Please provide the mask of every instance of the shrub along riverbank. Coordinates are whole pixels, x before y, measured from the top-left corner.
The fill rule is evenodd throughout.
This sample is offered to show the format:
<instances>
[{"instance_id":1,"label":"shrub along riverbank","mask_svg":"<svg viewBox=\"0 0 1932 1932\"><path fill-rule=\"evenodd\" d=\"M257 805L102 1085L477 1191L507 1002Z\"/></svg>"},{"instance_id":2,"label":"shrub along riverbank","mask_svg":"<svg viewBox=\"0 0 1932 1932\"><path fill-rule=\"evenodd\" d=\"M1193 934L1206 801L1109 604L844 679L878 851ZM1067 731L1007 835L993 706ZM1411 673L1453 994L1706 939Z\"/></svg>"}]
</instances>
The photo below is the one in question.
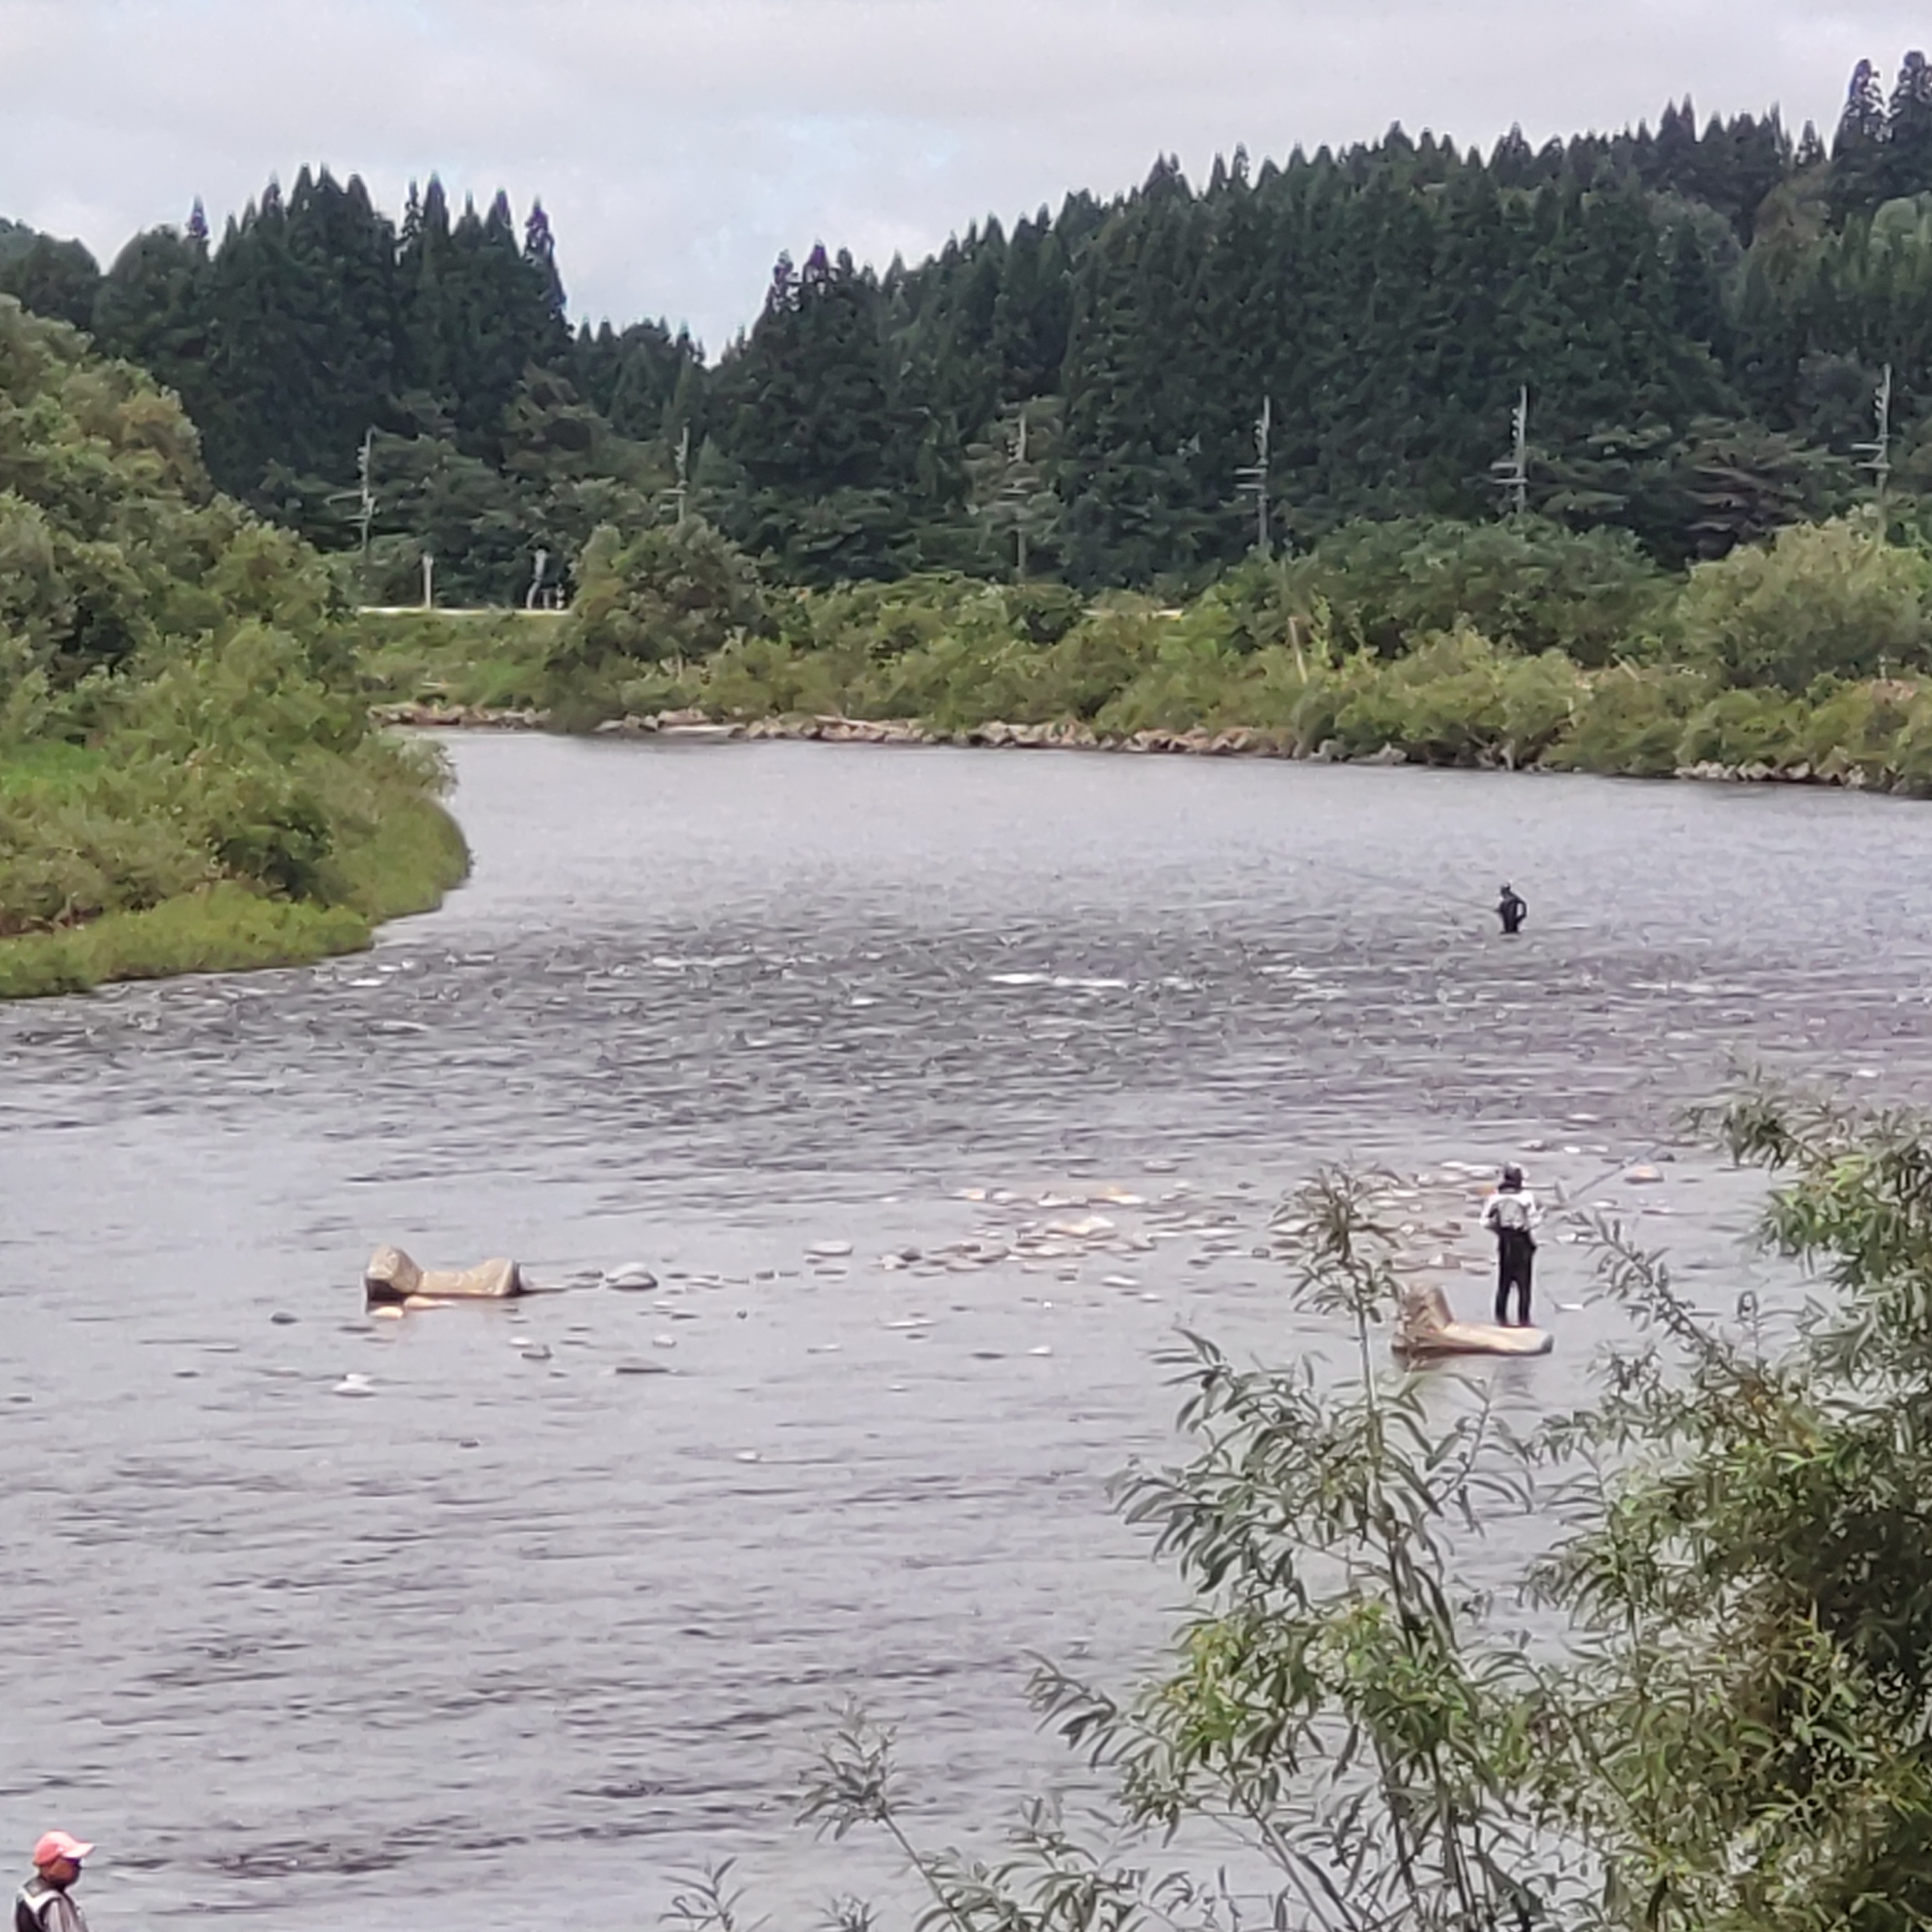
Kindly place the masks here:
<instances>
[{"instance_id":1,"label":"shrub along riverbank","mask_svg":"<svg viewBox=\"0 0 1932 1932\"><path fill-rule=\"evenodd\" d=\"M434 753L374 733L357 685L353 642L326 568L300 540L265 526L208 488L192 429L176 405L133 369L92 357L79 335L0 301L0 997L80 989L109 979L300 962L367 944L374 921L432 906L464 873L468 859L454 824L437 802L444 774Z\"/></svg>"},{"instance_id":2,"label":"shrub along riverbank","mask_svg":"<svg viewBox=\"0 0 1932 1932\"><path fill-rule=\"evenodd\" d=\"M362 619L365 687L381 702L511 708L564 729L671 712L818 735L844 735L829 719L895 721L894 737L1226 751L1637 776L1775 776L1932 793L1932 558L1857 519L1796 527L1677 578L1659 571L1625 540L1527 520L1510 524L1393 523L1351 526L1303 558L1245 566L1182 610L1126 596L1088 603L1062 588L934 576L814 593L766 590L747 559L701 524L592 547L577 605L566 619Z\"/></svg>"}]
</instances>

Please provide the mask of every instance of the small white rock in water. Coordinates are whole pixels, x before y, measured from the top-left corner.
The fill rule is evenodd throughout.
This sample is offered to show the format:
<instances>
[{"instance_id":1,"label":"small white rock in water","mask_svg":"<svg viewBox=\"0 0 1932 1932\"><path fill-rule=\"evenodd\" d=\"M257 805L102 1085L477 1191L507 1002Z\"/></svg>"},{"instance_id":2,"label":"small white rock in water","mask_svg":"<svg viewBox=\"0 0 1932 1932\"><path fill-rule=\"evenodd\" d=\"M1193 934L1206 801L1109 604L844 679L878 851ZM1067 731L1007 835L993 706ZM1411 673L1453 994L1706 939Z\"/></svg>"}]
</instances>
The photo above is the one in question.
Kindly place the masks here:
<instances>
[{"instance_id":1,"label":"small white rock in water","mask_svg":"<svg viewBox=\"0 0 1932 1932\"><path fill-rule=\"evenodd\" d=\"M1657 1167L1646 1164L1640 1164L1627 1170L1624 1177L1626 1183L1632 1184L1652 1184L1662 1183L1665 1177Z\"/></svg>"},{"instance_id":2,"label":"small white rock in water","mask_svg":"<svg viewBox=\"0 0 1932 1932\"><path fill-rule=\"evenodd\" d=\"M811 1244L807 1250L808 1256L813 1258L836 1259L850 1256L853 1251L853 1245L850 1241L824 1241Z\"/></svg>"},{"instance_id":3,"label":"small white rock in water","mask_svg":"<svg viewBox=\"0 0 1932 1932\"><path fill-rule=\"evenodd\" d=\"M843 1345L836 1341L807 1346L807 1354L818 1355L827 1354L840 1352Z\"/></svg>"},{"instance_id":4,"label":"small white rock in water","mask_svg":"<svg viewBox=\"0 0 1932 1932\"><path fill-rule=\"evenodd\" d=\"M755 1463L761 1460L761 1453L754 1450L746 1450L737 1453L736 1460L744 1463Z\"/></svg>"},{"instance_id":5,"label":"small white rock in water","mask_svg":"<svg viewBox=\"0 0 1932 1932\"><path fill-rule=\"evenodd\" d=\"M1067 1239L1082 1240L1094 1239L1115 1232L1115 1224L1104 1216L1091 1215L1076 1220L1049 1224L1046 1230L1046 1234Z\"/></svg>"},{"instance_id":6,"label":"small white rock in water","mask_svg":"<svg viewBox=\"0 0 1932 1932\"><path fill-rule=\"evenodd\" d=\"M1139 1284L1134 1278L1117 1274L1103 1278L1102 1286L1117 1290L1131 1290L1137 1288Z\"/></svg>"},{"instance_id":7,"label":"small white rock in water","mask_svg":"<svg viewBox=\"0 0 1932 1932\"><path fill-rule=\"evenodd\" d=\"M1042 1344L1030 1348L1028 1352L1031 1356L1038 1357L1051 1356L1053 1352L1051 1345Z\"/></svg>"},{"instance_id":8,"label":"small white rock in water","mask_svg":"<svg viewBox=\"0 0 1932 1932\"><path fill-rule=\"evenodd\" d=\"M605 1272L601 1278L605 1286L614 1290L647 1292L658 1286L656 1276L642 1263L632 1262Z\"/></svg>"},{"instance_id":9,"label":"small white rock in water","mask_svg":"<svg viewBox=\"0 0 1932 1932\"><path fill-rule=\"evenodd\" d=\"M653 1338L653 1346L661 1349L671 1349L676 1348L678 1344L675 1338L669 1335L659 1335Z\"/></svg>"},{"instance_id":10,"label":"small white rock in water","mask_svg":"<svg viewBox=\"0 0 1932 1932\"><path fill-rule=\"evenodd\" d=\"M332 1393L346 1396L369 1396L375 1393L372 1383L367 1375L353 1373L345 1376L343 1380L333 1386Z\"/></svg>"}]
</instances>

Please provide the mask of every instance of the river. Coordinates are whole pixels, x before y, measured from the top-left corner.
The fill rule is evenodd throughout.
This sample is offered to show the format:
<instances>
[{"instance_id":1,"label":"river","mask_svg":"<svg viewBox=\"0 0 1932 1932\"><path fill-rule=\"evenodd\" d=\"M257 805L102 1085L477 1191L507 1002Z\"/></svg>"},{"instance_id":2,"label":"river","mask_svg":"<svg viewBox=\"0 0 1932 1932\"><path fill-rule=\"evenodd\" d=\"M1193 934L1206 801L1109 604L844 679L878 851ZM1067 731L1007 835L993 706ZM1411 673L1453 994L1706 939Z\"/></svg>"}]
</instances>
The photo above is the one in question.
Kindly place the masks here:
<instances>
[{"instance_id":1,"label":"river","mask_svg":"<svg viewBox=\"0 0 1932 1932\"><path fill-rule=\"evenodd\" d=\"M848 1696L898 1722L917 1828L982 1843L1021 1795L1067 1776L1024 1703L1029 1654L1044 1651L1119 1684L1151 1657L1177 1592L1104 1504L1108 1476L1167 1445L1174 1396L1156 1358L1183 1323L1273 1360L1319 1344L1261 1249L1272 1203L1317 1161L1487 1164L1524 1148L1533 1183L1612 1205L1719 1298L1776 1277L1735 1257L1757 1188L1678 1140L1678 1112L1753 1061L1889 1099L1927 1090L1932 810L1839 793L1127 757L469 737L451 745L476 875L439 913L387 928L374 954L303 971L191 980L0 1009L0 1435L7 1580L0 1846L59 1823L101 1844L88 1888L102 1927L229 1913L266 1930L511 1926L555 1916L589 1932L653 1924L680 1872L724 1856L782 1925L888 1870L877 1853L822 1847L790 1822L807 1737ZM369 1320L357 1285L369 1249L391 1239L435 1265L509 1253L572 1290L521 1306ZM1581 1254L1552 1245L1542 1289L1558 1355L1498 1369L1504 1406L1523 1418L1578 1398L1613 1316L1585 1301ZM1506 876L1530 902L1529 931L1505 943L1488 909ZM644 1294L594 1286L595 1271L637 1261L660 1278ZM1458 1300L1481 1307L1481 1250L1465 1241ZM1489 1559L1506 1575L1530 1531L1501 1525ZM1665 1183L1629 1187L1620 1170L1662 1150Z\"/></svg>"}]
</instances>

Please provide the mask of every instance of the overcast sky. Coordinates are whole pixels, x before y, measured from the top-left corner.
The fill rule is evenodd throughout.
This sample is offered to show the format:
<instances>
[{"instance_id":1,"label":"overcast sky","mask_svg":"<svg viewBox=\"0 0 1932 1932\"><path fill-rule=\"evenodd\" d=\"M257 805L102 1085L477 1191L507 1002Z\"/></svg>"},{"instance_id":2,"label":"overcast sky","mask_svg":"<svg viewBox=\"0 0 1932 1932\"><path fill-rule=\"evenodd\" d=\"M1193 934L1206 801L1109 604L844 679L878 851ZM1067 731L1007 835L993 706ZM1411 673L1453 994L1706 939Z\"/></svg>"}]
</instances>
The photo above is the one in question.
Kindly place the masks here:
<instances>
[{"instance_id":1,"label":"overcast sky","mask_svg":"<svg viewBox=\"0 0 1932 1932\"><path fill-rule=\"evenodd\" d=\"M1852 64L1869 56L1890 80L1905 48L1932 40L1932 15L1893 0L0 0L0 213L85 241L105 262L138 228L184 219L198 194L217 226L274 175L288 184L305 161L361 175L393 212L411 180L439 173L455 197L507 188L520 213L539 195L551 213L576 314L686 321L715 350L755 314L774 254L822 240L879 262L923 254L989 209L1008 219L1081 185L1108 194L1141 179L1158 152L1176 152L1193 175L1240 143L1255 157L1376 136L1395 120L1486 146L1515 122L1532 138L1634 122L1689 91L1703 114L1780 107L1794 128L1814 118L1829 135Z\"/></svg>"}]
</instances>

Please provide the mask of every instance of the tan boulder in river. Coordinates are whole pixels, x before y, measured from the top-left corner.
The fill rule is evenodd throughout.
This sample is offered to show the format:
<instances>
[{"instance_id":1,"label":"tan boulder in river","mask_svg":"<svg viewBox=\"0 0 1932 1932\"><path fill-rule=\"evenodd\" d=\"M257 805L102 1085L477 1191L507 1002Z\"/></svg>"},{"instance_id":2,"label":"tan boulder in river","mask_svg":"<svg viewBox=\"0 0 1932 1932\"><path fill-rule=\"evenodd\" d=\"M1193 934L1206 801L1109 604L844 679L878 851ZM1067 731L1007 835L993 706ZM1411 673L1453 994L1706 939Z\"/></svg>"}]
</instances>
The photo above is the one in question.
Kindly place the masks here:
<instances>
[{"instance_id":1,"label":"tan boulder in river","mask_svg":"<svg viewBox=\"0 0 1932 1932\"><path fill-rule=\"evenodd\" d=\"M402 1250L388 1245L377 1249L365 1271L364 1285L366 1299L370 1306L432 1307L455 1300L500 1300L516 1297L526 1292L519 1267L513 1260L492 1259L466 1270L424 1270Z\"/></svg>"},{"instance_id":2,"label":"tan boulder in river","mask_svg":"<svg viewBox=\"0 0 1932 1932\"><path fill-rule=\"evenodd\" d=\"M1404 1292L1392 1344L1396 1355L1412 1361L1455 1355L1531 1356L1549 1354L1554 1348L1554 1337L1535 1327L1459 1322L1454 1317L1441 1286L1413 1286Z\"/></svg>"}]
</instances>

